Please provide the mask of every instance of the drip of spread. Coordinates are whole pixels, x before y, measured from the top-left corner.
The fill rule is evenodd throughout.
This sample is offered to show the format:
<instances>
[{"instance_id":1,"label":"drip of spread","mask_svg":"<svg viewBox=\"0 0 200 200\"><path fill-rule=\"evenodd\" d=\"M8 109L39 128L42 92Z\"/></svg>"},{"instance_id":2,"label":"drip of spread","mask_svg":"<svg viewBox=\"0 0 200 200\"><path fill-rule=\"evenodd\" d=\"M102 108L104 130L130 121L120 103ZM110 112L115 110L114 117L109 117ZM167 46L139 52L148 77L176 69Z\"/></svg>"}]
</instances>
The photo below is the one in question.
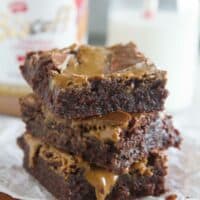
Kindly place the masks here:
<instances>
[{"instance_id":1,"label":"drip of spread","mask_svg":"<svg viewBox=\"0 0 200 200\"><path fill-rule=\"evenodd\" d=\"M109 193L111 192L112 188L115 184L118 178L118 175L116 175L108 171L101 169L91 169L85 172L85 176L88 181L95 189L97 200L104 200Z\"/></svg>"},{"instance_id":2,"label":"drip of spread","mask_svg":"<svg viewBox=\"0 0 200 200\"><path fill-rule=\"evenodd\" d=\"M85 170L85 177L87 180L95 189L97 200L104 200L109 193L110 193L118 178L118 175L116 175L108 171L102 169L90 167L87 162L83 161L81 158L73 156L69 156L71 155L65 153L61 153L61 152L52 147L48 147L48 149L45 145L41 150L43 157L50 153L52 154L51 158L48 158L50 156L47 156L48 161L49 164L53 163L54 165L51 166L55 166L55 162L61 163L57 169L55 169L59 174L64 175L67 180L69 174L73 172L73 170L77 169L78 168L84 168Z\"/></svg>"},{"instance_id":3,"label":"drip of spread","mask_svg":"<svg viewBox=\"0 0 200 200\"><path fill-rule=\"evenodd\" d=\"M40 150L40 156L41 156L46 159L47 159L50 165L51 163L55 164L55 162L61 163L61 165L59 164L57 169L56 171L60 174L64 175L64 176L68 177L68 174L72 172L71 166L73 166L73 168L85 168L85 177L87 180L95 189L97 200L104 200L109 193L110 193L118 178L118 175L112 173L103 169L95 168L91 168L88 164L77 157L73 157L68 154L64 153L62 153L54 148L46 146L42 146ZM24 138L27 143L29 146L29 166L33 168L33 159L38 149L41 145L41 142L37 139L28 134L25 134ZM56 165L51 165L54 166Z\"/></svg>"},{"instance_id":4,"label":"drip of spread","mask_svg":"<svg viewBox=\"0 0 200 200\"><path fill-rule=\"evenodd\" d=\"M26 142L29 146L29 159L28 157L29 161L29 167L33 167L34 165L34 158L38 149L41 145L41 144L40 140L34 138L29 134L25 134L24 138Z\"/></svg>"}]
</instances>

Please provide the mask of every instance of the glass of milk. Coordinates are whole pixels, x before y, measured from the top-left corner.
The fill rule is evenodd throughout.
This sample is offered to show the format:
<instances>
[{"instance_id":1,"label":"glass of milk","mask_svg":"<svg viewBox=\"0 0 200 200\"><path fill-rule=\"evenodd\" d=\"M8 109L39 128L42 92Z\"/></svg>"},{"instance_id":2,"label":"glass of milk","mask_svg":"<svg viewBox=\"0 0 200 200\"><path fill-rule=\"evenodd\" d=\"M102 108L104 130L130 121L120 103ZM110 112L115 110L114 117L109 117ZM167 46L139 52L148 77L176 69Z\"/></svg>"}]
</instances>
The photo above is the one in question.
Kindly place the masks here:
<instances>
[{"instance_id":1,"label":"glass of milk","mask_svg":"<svg viewBox=\"0 0 200 200\"><path fill-rule=\"evenodd\" d=\"M132 41L136 43L141 51L144 52L147 57L151 58L156 65L160 68L168 71L168 87L170 94L166 104L166 108L171 111L175 111L180 110L190 105L192 102L193 93L194 89L195 69L197 65L198 55L198 39L199 29L198 25L199 13L199 0L172 0L174 1L167 0L163 1L155 0L145 0L141 1L133 0L113 0L110 8L108 28L107 43L110 45L115 43Z\"/></svg>"}]
</instances>

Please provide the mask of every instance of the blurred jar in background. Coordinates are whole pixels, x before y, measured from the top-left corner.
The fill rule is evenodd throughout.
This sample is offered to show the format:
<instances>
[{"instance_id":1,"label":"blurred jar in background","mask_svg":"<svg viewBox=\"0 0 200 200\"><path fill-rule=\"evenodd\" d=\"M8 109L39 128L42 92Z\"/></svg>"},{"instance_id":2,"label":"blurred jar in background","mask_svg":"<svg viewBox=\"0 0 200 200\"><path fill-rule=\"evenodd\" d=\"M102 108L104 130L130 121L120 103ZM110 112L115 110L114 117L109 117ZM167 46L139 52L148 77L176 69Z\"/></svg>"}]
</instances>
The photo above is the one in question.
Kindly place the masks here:
<instances>
[{"instance_id":1,"label":"blurred jar in background","mask_svg":"<svg viewBox=\"0 0 200 200\"><path fill-rule=\"evenodd\" d=\"M55 48L61 48L76 42L81 43L87 41L87 0L10 0L2 0L0 8L0 65L1 69L0 78L0 112L7 113L15 113L14 109L16 106L12 100L26 92L25 86L25 82L19 72L19 67L24 61L26 52L28 51L45 50ZM10 111L6 110L10 108Z\"/></svg>"},{"instance_id":2,"label":"blurred jar in background","mask_svg":"<svg viewBox=\"0 0 200 200\"><path fill-rule=\"evenodd\" d=\"M139 1L135 0L112 0L110 7L108 27L107 43L111 44L119 42L125 42L134 41L143 52L156 63L158 67L168 71L168 87L170 94L167 101L166 108L171 111L175 111L183 109L191 104L194 90L195 69L197 65L198 57L198 35L199 31L198 27L199 13L199 0L193 0L147 0Z\"/></svg>"},{"instance_id":3,"label":"blurred jar in background","mask_svg":"<svg viewBox=\"0 0 200 200\"><path fill-rule=\"evenodd\" d=\"M44 50L54 48L61 48L74 42L86 42L86 10L86 0L41 0L4 0L1 2L0 13L0 53L1 57L0 61L0 65L6 73L4 74L0 73L0 82L7 82L7 78L12 78L11 82L14 84L19 75L20 77L18 67L23 62L26 51Z\"/></svg>"}]
</instances>

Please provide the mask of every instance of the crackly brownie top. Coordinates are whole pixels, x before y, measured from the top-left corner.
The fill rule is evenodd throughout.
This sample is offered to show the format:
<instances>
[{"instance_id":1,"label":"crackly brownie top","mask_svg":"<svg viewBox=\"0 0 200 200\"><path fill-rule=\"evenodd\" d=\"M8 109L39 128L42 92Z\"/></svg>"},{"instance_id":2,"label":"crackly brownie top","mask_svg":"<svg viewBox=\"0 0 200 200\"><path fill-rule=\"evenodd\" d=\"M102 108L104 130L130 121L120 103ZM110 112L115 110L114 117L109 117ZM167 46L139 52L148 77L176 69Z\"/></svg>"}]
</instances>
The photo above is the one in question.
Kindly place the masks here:
<instances>
[{"instance_id":1,"label":"crackly brownie top","mask_svg":"<svg viewBox=\"0 0 200 200\"><path fill-rule=\"evenodd\" d=\"M129 43L125 45L120 44L109 47L99 47L87 45L77 45L75 44L67 48L61 49L55 49L50 51L46 51L33 53L28 54L27 59L31 59L33 64L43 59L48 57L52 61L54 65L54 70L51 71L53 78L51 85L53 86L56 85L63 87L69 86L75 84L71 82L80 82L81 86L88 78L95 77L120 76L130 77L129 76L140 78L146 75L158 73L158 76L163 74L164 76L165 73L156 69L155 65L140 52L138 50L135 44Z\"/></svg>"},{"instance_id":2,"label":"crackly brownie top","mask_svg":"<svg viewBox=\"0 0 200 200\"><path fill-rule=\"evenodd\" d=\"M147 59L145 58L143 54L138 51L136 46L132 43L125 45L121 45L121 44L110 47L98 47L86 45L72 45L71 47L64 49L60 51L55 50L51 52L52 59L57 67L63 74L74 75L92 76L116 73L117 72L129 71L134 73L140 76L140 75L149 72L147 71L155 70L155 66Z\"/></svg>"}]
</instances>

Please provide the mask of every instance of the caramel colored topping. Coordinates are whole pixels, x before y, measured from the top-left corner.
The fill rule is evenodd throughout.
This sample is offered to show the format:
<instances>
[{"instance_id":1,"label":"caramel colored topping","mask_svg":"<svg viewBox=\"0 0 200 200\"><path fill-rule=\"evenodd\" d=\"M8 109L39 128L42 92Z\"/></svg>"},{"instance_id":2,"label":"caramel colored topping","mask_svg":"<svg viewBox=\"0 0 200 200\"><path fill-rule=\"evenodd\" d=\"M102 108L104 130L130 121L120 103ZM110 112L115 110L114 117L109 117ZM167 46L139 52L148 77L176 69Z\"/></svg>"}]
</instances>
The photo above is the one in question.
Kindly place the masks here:
<instances>
[{"instance_id":1,"label":"caramel colored topping","mask_svg":"<svg viewBox=\"0 0 200 200\"><path fill-rule=\"evenodd\" d=\"M54 148L47 145L43 145L40 149L40 151L39 156L40 156L48 162L49 167L57 173L64 176L66 180L67 179L69 174L74 172L79 168L83 168L85 169L85 173L84 175L90 184L95 188L97 200L104 200L105 198L110 192L115 183L116 183L118 176L113 174L112 173L102 169L94 169L89 166L88 163L84 162L81 158L74 156L72 156L66 153L62 153L62 152Z\"/></svg>"},{"instance_id":2,"label":"caramel colored topping","mask_svg":"<svg viewBox=\"0 0 200 200\"><path fill-rule=\"evenodd\" d=\"M120 128L125 128L127 127L129 122L132 118L133 116L130 114L125 112L117 111L118 112L113 112L103 116L94 117L83 120L72 120L72 126L76 126L80 124L87 125L87 124L91 126L94 125L113 126L118 127L116 126L120 126ZM134 116L138 117L140 115L138 114L134 114Z\"/></svg>"},{"instance_id":3,"label":"caramel colored topping","mask_svg":"<svg viewBox=\"0 0 200 200\"><path fill-rule=\"evenodd\" d=\"M74 129L78 128L80 126L84 127L86 129L84 133L85 134L87 134L87 136L95 137L98 139L103 141L110 140L114 142L118 142L120 139L120 132L121 132L123 127L114 124L115 122L110 121L106 121L106 122L100 119L95 119L93 118L89 120L67 120L56 117L47 109L43 107L46 118L45 119L45 123L49 123L50 121L54 122L55 121L58 123L62 123L67 124L73 128ZM109 123L113 122L113 126Z\"/></svg>"},{"instance_id":4,"label":"caramel colored topping","mask_svg":"<svg viewBox=\"0 0 200 200\"><path fill-rule=\"evenodd\" d=\"M104 200L105 198L110 192L112 188L115 184L118 178L118 175L116 175L108 171L102 169L92 168L85 162L80 158L75 156L71 156L70 154L64 153L58 150L51 146L43 144L37 139L28 134L24 134L26 135L24 136L25 140L29 146L29 161L30 167L33 167L33 159L37 152L39 147L40 147L39 154L39 156L48 162L49 167L57 173L64 176L66 180L67 179L69 174L74 172L79 168L84 168L85 170L85 177L91 185L95 188L97 200Z\"/></svg>"},{"instance_id":5,"label":"caramel colored topping","mask_svg":"<svg viewBox=\"0 0 200 200\"><path fill-rule=\"evenodd\" d=\"M103 123L109 124L112 125L122 125L126 127L128 124L132 117L129 113L119 111L117 112L113 112L103 116L99 117L98 120L103 121Z\"/></svg>"},{"instance_id":6,"label":"caramel colored topping","mask_svg":"<svg viewBox=\"0 0 200 200\"><path fill-rule=\"evenodd\" d=\"M55 86L56 85L59 87L70 87L71 85L80 86L87 83L87 77L103 75L103 74L107 72L105 71L107 67L107 51L103 48L94 47L90 47L85 45L86 46L80 46L77 48L76 57L73 53L59 52L53 52L52 55L52 59L54 63L57 67L60 70L61 74L55 74L52 83L51 81L51 86Z\"/></svg>"},{"instance_id":7,"label":"caramel colored topping","mask_svg":"<svg viewBox=\"0 0 200 200\"><path fill-rule=\"evenodd\" d=\"M124 112L116 112L110 113L107 115L100 117L94 117L82 120L70 120L57 117L45 107L42 107L43 111L44 114L45 112L45 122L47 123L50 121L54 121L52 122L67 124L74 129L75 129L81 126L85 129L85 134L88 134L88 136L92 136L97 138L97 139L105 141L106 140L110 140L114 142L115 142L119 141L120 137L120 133L122 132L123 128L125 128L128 126L129 122L132 118L133 117L129 114Z\"/></svg>"},{"instance_id":8,"label":"caramel colored topping","mask_svg":"<svg viewBox=\"0 0 200 200\"><path fill-rule=\"evenodd\" d=\"M63 88L78 87L82 86L86 84L88 84L87 79L87 77L81 76L79 76L75 74L71 76L67 76L63 74L55 74L53 78L50 83L50 88L53 89L55 87Z\"/></svg>"},{"instance_id":9,"label":"caramel colored topping","mask_svg":"<svg viewBox=\"0 0 200 200\"><path fill-rule=\"evenodd\" d=\"M37 150L38 151L38 155L47 162L50 169L64 177L66 181L70 174L75 172L79 169L84 169L84 176L89 183L95 188L96 196L97 200L105 200L106 196L109 194L116 183L118 179L118 175L114 174L113 173L103 169L91 167L88 163L84 161L79 157L73 156L69 154L62 152L51 146L42 143L37 139L28 134L24 135L25 140L29 146L29 161L30 167L33 167L33 159L36 154ZM137 170L143 175L151 176L153 174L148 166L148 161L145 159L141 161L133 164L130 170L130 175L132 171ZM129 173L129 171L126 172ZM38 149L39 147L39 152Z\"/></svg>"},{"instance_id":10,"label":"caramel colored topping","mask_svg":"<svg viewBox=\"0 0 200 200\"><path fill-rule=\"evenodd\" d=\"M38 150L41 145L41 141L38 139L34 138L29 134L25 134L24 138L26 143L29 145L29 167L32 167L30 168L34 167L34 158Z\"/></svg>"},{"instance_id":11,"label":"caramel colored topping","mask_svg":"<svg viewBox=\"0 0 200 200\"><path fill-rule=\"evenodd\" d=\"M123 75L129 76L129 75L137 77L141 77L146 74L151 72L151 71L155 70L155 65L152 63L146 58L145 58L143 54L138 50L136 45L132 43L128 43L127 45L120 45L122 44L115 45L109 48L112 52L111 67L111 72L118 73L120 73L119 76L125 76Z\"/></svg>"},{"instance_id":12,"label":"caramel colored topping","mask_svg":"<svg viewBox=\"0 0 200 200\"><path fill-rule=\"evenodd\" d=\"M62 124L66 124L70 127L74 129L81 127L83 128L83 133L96 138L103 141L108 140L110 140L114 142L118 142L120 139L120 133L128 126L130 121L133 117L131 114L123 112L116 112L110 113L107 115L99 117L94 117L82 120L76 119L78 120L70 120L58 117L57 117L45 107L42 107L43 111L44 114L45 112L45 122L47 123L51 121L54 122ZM134 118L137 122L137 119L141 116L138 114L134 114L135 116ZM139 119L138 122L139 124Z\"/></svg>"},{"instance_id":13,"label":"caramel colored topping","mask_svg":"<svg viewBox=\"0 0 200 200\"><path fill-rule=\"evenodd\" d=\"M89 131L88 135L89 134L91 136L93 136L100 140L104 140L102 141L109 140L114 142L118 142L120 140L120 136L121 128L115 128L107 127L109 128L105 128L105 130L98 130L100 131L96 130L95 131L93 130Z\"/></svg>"},{"instance_id":14,"label":"caramel colored topping","mask_svg":"<svg viewBox=\"0 0 200 200\"><path fill-rule=\"evenodd\" d=\"M74 172L77 168L78 167L80 162L82 162L83 161L79 158L66 153L63 153L60 151L51 146L51 147L47 145L43 145L40 149L39 156L40 156L47 161L50 168L59 174L62 175L67 179L69 174Z\"/></svg>"},{"instance_id":15,"label":"caramel colored topping","mask_svg":"<svg viewBox=\"0 0 200 200\"><path fill-rule=\"evenodd\" d=\"M95 189L97 200L104 200L106 197L110 192L112 188L115 184L118 178L118 176L110 172L106 171L102 169L91 169L85 172L85 176L88 181Z\"/></svg>"},{"instance_id":16,"label":"caramel colored topping","mask_svg":"<svg viewBox=\"0 0 200 200\"><path fill-rule=\"evenodd\" d=\"M146 162L148 162L146 159L135 163L131 166L131 169L139 171L140 174L143 175L148 176L152 176L153 174L151 170L147 165L148 163Z\"/></svg>"},{"instance_id":17,"label":"caramel colored topping","mask_svg":"<svg viewBox=\"0 0 200 200\"><path fill-rule=\"evenodd\" d=\"M155 67L152 63L152 65L147 65L148 61L143 61L139 63L134 64L136 65L130 66L122 70L116 72L116 76L117 75L121 77L125 77L124 76L128 78L130 77L134 77L141 78L146 74L149 74L154 72L155 71Z\"/></svg>"},{"instance_id":18,"label":"caramel colored topping","mask_svg":"<svg viewBox=\"0 0 200 200\"><path fill-rule=\"evenodd\" d=\"M125 45L120 44L114 45L107 48L112 52L111 65L111 72L114 72L125 69L126 68L129 66L134 66L134 65L143 61L146 59L143 54L139 52L136 45L132 43L129 43Z\"/></svg>"},{"instance_id":19,"label":"caramel colored topping","mask_svg":"<svg viewBox=\"0 0 200 200\"><path fill-rule=\"evenodd\" d=\"M74 61L72 62L69 60L68 64L63 72L63 73L72 75L74 74L86 76L95 76L105 74L108 64L108 60L107 60L109 52L104 48L88 46L84 45L86 46L80 46L77 52L77 62Z\"/></svg>"},{"instance_id":20,"label":"caramel colored topping","mask_svg":"<svg viewBox=\"0 0 200 200\"><path fill-rule=\"evenodd\" d=\"M53 62L58 69L58 73L55 73L52 79L51 86L56 86L63 88L70 87L73 83L73 85L80 86L84 84L88 84L88 79L92 77L106 77L110 78L114 76L121 77L125 78L134 77L142 78L145 74L149 74L153 73L156 69L155 65L152 63L139 52L137 48L133 43L130 43L126 45L117 45L110 47L105 48L101 47L95 47L87 45L74 45L68 48L61 50L55 50L50 53Z\"/></svg>"}]
</instances>

